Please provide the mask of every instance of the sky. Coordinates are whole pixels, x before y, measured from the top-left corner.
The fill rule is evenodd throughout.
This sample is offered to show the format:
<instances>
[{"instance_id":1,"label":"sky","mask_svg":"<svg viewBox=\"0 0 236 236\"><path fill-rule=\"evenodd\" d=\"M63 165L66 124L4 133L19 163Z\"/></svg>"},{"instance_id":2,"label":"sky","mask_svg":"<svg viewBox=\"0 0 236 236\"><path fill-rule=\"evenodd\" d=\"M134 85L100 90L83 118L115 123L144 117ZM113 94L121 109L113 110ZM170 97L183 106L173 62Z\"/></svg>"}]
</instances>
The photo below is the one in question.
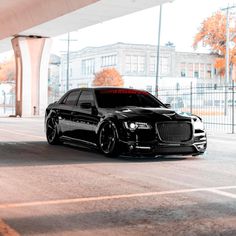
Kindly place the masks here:
<instances>
[{"instance_id":1,"label":"sky","mask_svg":"<svg viewBox=\"0 0 236 236\"><path fill-rule=\"evenodd\" d=\"M90 46L100 46L108 44L112 44L118 42L156 45L158 36L159 7L155 7L135 13L82 29L71 33L71 38L77 41L71 41L70 51L75 51ZM161 46L169 41L175 44L177 51L182 51L189 52L193 51L192 45L194 37L198 30L203 20L210 16L215 12L230 5L236 4L236 0L175 0L171 3L164 4L162 10ZM53 39L52 52L58 54L63 51L67 50L66 41L60 40L68 38L66 34ZM200 52L209 52L205 49L200 47L197 51Z\"/></svg>"}]
</instances>

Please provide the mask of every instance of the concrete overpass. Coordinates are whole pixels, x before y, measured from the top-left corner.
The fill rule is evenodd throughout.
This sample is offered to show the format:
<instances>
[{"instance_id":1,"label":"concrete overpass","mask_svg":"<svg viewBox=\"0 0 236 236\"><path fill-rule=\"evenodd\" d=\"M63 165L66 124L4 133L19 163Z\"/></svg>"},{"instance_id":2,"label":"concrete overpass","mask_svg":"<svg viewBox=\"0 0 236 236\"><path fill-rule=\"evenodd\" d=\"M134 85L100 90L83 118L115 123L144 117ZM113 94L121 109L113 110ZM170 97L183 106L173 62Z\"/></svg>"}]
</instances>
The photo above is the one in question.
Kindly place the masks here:
<instances>
[{"instance_id":1,"label":"concrete overpass","mask_svg":"<svg viewBox=\"0 0 236 236\"><path fill-rule=\"evenodd\" d=\"M168 2L174 0L33 0L0 0L0 22L1 26L0 37L0 53L9 50L13 47L15 53L16 63L16 115L23 116L30 116L34 114L36 108L36 114L43 114L44 110L47 105L47 78L48 64L50 49L50 38L61 34L89 26L138 11Z\"/></svg>"}]
</instances>

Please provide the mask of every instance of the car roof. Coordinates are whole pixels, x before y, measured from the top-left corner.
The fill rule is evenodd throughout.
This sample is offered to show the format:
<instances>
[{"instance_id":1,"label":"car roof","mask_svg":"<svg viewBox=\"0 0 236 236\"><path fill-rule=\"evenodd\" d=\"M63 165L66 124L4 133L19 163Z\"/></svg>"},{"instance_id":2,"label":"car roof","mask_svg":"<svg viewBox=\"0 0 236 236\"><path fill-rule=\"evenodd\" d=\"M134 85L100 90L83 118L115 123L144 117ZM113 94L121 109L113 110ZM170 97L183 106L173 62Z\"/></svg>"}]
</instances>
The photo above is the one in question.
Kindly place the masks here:
<instances>
[{"instance_id":1,"label":"car roof","mask_svg":"<svg viewBox=\"0 0 236 236\"><path fill-rule=\"evenodd\" d=\"M98 90L112 90L110 89L119 90L128 90L131 91L129 90L136 91L145 91L143 90L130 88L116 87L95 87L97 88L93 88L91 89Z\"/></svg>"},{"instance_id":2,"label":"car roof","mask_svg":"<svg viewBox=\"0 0 236 236\"><path fill-rule=\"evenodd\" d=\"M79 87L71 89L68 91L79 90L84 90L82 89L89 90L94 90L109 89L117 89L132 90L137 90L141 91L144 89L136 89L132 88L120 87L109 86L105 86L103 87Z\"/></svg>"},{"instance_id":3,"label":"car roof","mask_svg":"<svg viewBox=\"0 0 236 236\"><path fill-rule=\"evenodd\" d=\"M131 88L115 87L95 87L91 88L75 88L68 91L67 93L74 91L81 90L81 91L86 90L92 90L96 91L103 90L108 90L112 89L117 90L123 89L122 90L140 91L144 91L146 90L136 89Z\"/></svg>"}]
</instances>

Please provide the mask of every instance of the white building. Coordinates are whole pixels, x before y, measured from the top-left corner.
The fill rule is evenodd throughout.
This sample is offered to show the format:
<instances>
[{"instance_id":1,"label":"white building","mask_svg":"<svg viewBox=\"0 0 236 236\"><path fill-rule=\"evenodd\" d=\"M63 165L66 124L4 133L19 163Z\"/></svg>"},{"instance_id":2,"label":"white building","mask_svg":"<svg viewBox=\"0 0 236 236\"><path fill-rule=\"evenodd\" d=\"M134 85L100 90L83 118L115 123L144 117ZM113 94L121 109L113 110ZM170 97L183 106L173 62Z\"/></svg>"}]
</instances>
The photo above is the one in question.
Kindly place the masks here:
<instances>
[{"instance_id":1,"label":"white building","mask_svg":"<svg viewBox=\"0 0 236 236\"><path fill-rule=\"evenodd\" d=\"M94 74L105 68L112 67L116 68L122 76L124 80L124 87L143 89L154 92L155 91L156 77L156 65L157 47L152 45L118 43L99 47L88 47L76 52L70 53L69 68L69 88L82 87L90 87L94 78ZM193 78L194 82L203 79L210 82L212 79L217 77L217 72L214 68L214 64L215 56L209 54L205 54L181 52L176 52L174 46L162 46L160 49L160 59L158 83L158 87L164 87L181 82L183 84ZM61 70L60 89L61 93L66 91L67 75L67 55L63 55L62 58Z\"/></svg>"}]
</instances>

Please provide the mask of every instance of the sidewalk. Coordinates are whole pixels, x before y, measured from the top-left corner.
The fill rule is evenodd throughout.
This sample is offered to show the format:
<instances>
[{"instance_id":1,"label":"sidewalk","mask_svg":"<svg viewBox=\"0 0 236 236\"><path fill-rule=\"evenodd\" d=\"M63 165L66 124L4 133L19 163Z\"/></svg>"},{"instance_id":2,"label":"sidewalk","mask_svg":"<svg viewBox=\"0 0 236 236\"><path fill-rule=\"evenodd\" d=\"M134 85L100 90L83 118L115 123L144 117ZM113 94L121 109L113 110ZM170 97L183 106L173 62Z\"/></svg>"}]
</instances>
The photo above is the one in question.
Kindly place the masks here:
<instances>
[{"instance_id":1,"label":"sidewalk","mask_svg":"<svg viewBox=\"0 0 236 236\"><path fill-rule=\"evenodd\" d=\"M211 132L209 132L211 131L207 132L207 135L208 139L212 139L228 141L235 141L235 146L236 144L236 133L232 134L233 133L227 133Z\"/></svg>"}]
</instances>

